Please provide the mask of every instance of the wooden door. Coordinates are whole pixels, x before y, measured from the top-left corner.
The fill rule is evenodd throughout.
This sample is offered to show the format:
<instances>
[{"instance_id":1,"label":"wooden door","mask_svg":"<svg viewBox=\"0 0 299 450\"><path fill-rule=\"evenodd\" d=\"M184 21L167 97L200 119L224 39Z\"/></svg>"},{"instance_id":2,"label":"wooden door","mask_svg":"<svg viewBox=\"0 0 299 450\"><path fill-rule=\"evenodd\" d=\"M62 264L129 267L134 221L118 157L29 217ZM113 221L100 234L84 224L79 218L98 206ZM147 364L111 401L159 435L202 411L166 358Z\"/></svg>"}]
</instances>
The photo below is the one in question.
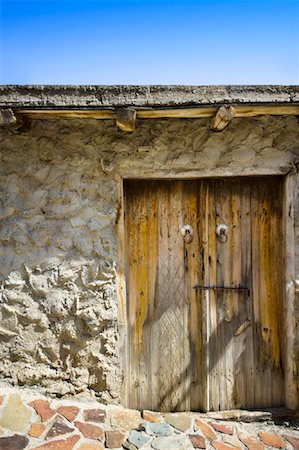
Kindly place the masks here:
<instances>
[{"instance_id":1,"label":"wooden door","mask_svg":"<svg viewBox=\"0 0 299 450\"><path fill-rule=\"evenodd\" d=\"M127 181L125 185L125 212L127 255L128 338L128 380L129 406L133 408L169 411L211 410L276 406L284 403L284 386L282 362L282 322L282 251L281 222L282 196L281 179L272 177L183 181ZM181 233L181 227L187 224L193 228L193 238L190 243ZM216 237L217 226L223 224L228 228L227 236Z\"/></svg>"},{"instance_id":2,"label":"wooden door","mask_svg":"<svg viewBox=\"0 0 299 450\"><path fill-rule=\"evenodd\" d=\"M203 196L206 200L206 210L202 212L207 222L204 269L199 275L201 285L229 287L233 290L198 290L198 296L201 302L205 302L208 316L207 337L208 348L207 361L208 383L207 404L209 410L218 410L238 408L254 408L284 405L284 379L282 363L282 335L283 331L282 290L283 283L282 232L282 180L277 177L261 177L259 178L219 179L201 182ZM221 242L214 233L218 224L226 224L228 228L227 242ZM235 289L241 287L246 290Z\"/></svg>"}]
</instances>

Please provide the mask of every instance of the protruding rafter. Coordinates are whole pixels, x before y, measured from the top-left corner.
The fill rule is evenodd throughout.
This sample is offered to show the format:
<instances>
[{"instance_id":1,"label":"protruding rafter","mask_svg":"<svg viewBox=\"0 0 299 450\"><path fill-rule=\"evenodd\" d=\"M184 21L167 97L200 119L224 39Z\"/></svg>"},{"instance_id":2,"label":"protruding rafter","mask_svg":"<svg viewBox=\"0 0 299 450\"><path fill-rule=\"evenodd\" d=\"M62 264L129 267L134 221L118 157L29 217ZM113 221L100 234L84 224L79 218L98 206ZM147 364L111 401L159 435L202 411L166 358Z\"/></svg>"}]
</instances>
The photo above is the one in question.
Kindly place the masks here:
<instances>
[{"instance_id":1,"label":"protruding rafter","mask_svg":"<svg viewBox=\"0 0 299 450\"><path fill-rule=\"evenodd\" d=\"M236 114L236 109L232 106L221 106L218 110L214 117L212 119L210 124L210 128L214 131L221 131L226 127L227 127Z\"/></svg>"},{"instance_id":2,"label":"protruding rafter","mask_svg":"<svg viewBox=\"0 0 299 450\"><path fill-rule=\"evenodd\" d=\"M117 110L116 117L116 124L119 129L126 132L132 132L135 130L136 118L136 110L132 108L121 108Z\"/></svg>"},{"instance_id":3,"label":"protruding rafter","mask_svg":"<svg viewBox=\"0 0 299 450\"><path fill-rule=\"evenodd\" d=\"M23 116L20 115L15 113L11 108L6 108L4 109L0 109L0 127L4 127L8 128L17 129L22 128L24 125L24 120Z\"/></svg>"}]
</instances>

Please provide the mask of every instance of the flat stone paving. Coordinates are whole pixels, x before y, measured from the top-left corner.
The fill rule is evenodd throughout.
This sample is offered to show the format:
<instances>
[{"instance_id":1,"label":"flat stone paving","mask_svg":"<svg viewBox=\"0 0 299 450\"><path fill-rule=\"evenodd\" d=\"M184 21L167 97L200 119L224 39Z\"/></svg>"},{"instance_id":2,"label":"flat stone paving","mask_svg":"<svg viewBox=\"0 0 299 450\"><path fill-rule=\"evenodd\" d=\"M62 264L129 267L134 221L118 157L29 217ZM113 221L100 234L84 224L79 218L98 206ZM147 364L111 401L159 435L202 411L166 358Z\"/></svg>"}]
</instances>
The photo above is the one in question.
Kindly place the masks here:
<instances>
[{"instance_id":1,"label":"flat stone paving","mask_svg":"<svg viewBox=\"0 0 299 450\"><path fill-rule=\"evenodd\" d=\"M24 449L55 450L95 450L110 449L177 450L207 449L216 450L263 450L274 449L299 450L299 425L295 419L286 420L279 425L275 424L270 413L262 412L231 411L218 413L171 413L163 414L158 412L129 410L118 406L100 404L96 400L76 399L55 400L39 396L33 391L8 388L0 390L0 450L20 450Z\"/></svg>"}]
</instances>

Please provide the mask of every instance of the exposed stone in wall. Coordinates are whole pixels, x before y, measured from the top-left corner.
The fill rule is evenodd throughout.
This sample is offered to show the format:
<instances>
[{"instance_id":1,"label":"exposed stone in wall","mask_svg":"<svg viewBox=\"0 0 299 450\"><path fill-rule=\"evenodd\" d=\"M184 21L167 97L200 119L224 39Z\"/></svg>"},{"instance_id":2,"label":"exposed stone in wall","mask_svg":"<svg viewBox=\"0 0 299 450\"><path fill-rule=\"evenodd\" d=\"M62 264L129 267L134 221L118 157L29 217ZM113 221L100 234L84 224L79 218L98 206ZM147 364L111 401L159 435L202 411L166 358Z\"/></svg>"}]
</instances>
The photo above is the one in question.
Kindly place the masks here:
<instances>
[{"instance_id":1,"label":"exposed stone in wall","mask_svg":"<svg viewBox=\"0 0 299 450\"><path fill-rule=\"evenodd\" d=\"M297 450L299 445L299 433L295 414L284 420L272 417L271 412L238 410L204 414L196 413L174 413L160 414L157 421L157 414L150 411L137 411L111 405L104 405L94 400L60 399L40 398L31 389L8 389L1 385L0 394L0 450L61 450L103 450L107 448L117 450L124 449L163 450L176 450L211 449L228 450L237 449L241 450L248 449L264 450L268 448L277 449ZM11 409L15 404L17 408Z\"/></svg>"},{"instance_id":2,"label":"exposed stone in wall","mask_svg":"<svg viewBox=\"0 0 299 450\"><path fill-rule=\"evenodd\" d=\"M2 131L0 135L1 166L0 171L1 193L0 314L0 376L13 384L37 386L42 390L57 396L89 391L95 393L105 402L119 402L121 379L118 349L118 301L116 290L118 247L116 227L119 205L119 176L144 177L180 176L243 175L255 173L287 173L299 153L299 135L297 117L264 117L257 119L235 119L221 134L209 131L207 119L189 120L139 121L135 132L129 135L116 130L114 122L90 120L33 121L31 130L21 133ZM299 276L299 253L297 270Z\"/></svg>"},{"instance_id":3,"label":"exposed stone in wall","mask_svg":"<svg viewBox=\"0 0 299 450\"><path fill-rule=\"evenodd\" d=\"M1 275L2 281L0 311L0 333L3 344L0 348L0 368L1 376L19 385L40 385L49 392L60 395L93 389L107 401L117 400L119 388L117 330L117 301L115 293L115 274L116 252L114 229L116 213L116 194L114 181L104 174L94 148L92 157L87 153L85 158L72 154L73 143L85 147L76 130L73 138L67 127L61 133L61 143L50 124L50 129L36 127L29 135L5 136L1 146L2 160L3 206L1 210L2 225L1 230L2 249L1 256Z\"/></svg>"}]
</instances>

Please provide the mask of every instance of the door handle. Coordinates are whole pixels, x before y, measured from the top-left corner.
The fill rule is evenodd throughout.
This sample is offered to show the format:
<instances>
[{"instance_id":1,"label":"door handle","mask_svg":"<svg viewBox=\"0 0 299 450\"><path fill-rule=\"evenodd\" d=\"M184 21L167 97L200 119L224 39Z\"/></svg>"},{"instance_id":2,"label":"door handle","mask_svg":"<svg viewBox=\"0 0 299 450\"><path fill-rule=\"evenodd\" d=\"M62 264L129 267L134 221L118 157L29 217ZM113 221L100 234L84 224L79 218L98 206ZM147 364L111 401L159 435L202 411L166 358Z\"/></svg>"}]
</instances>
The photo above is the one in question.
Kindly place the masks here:
<instances>
[{"instance_id":1,"label":"door handle","mask_svg":"<svg viewBox=\"0 0 299 450\"><path fill-rule=\"evenodd\" d=\"M183 236L184 240L185 243L189 243L192 242L193 238L194 231L192 226L188 224L184 224L180 229L181 235Z\"/></svg>"},{"instance_id":2,"label":"door handle","mask_svg":"<svg viewBox=\"0 0 299 450\"><path fill-rule=\"evenodd\" d=\"M216 235L219 241L223 243L227 242L228 238L228 231L229 229L227 225L225 224L219 224L217 225L216 226Z\"/></svg>"}]
</instances>

